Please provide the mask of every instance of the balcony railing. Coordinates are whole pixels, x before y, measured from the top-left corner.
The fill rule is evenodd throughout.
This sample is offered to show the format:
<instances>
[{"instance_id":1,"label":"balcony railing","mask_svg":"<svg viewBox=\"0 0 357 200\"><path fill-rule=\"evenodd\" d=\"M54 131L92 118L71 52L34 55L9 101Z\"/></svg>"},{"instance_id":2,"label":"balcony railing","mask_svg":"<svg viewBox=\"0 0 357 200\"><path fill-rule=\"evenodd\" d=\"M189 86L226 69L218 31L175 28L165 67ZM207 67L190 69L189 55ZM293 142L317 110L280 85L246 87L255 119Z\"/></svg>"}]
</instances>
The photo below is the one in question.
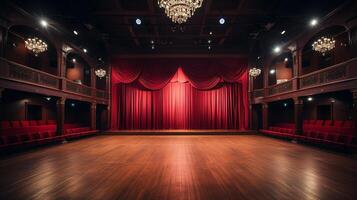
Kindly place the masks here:
<instances>
[{"instance_id":1,"label":"balcony railing","mask_svg":"<svg viewBox=\"0 0 357 200\"><path fill-rule=\"evenodd\" d=\"M312 87L317 85L326 84L337 81L346 80L346 79L356 77L356 74L353 72L357 70L352 70L353 67L356 67L357 63L357 58L355 58L345 62L320 70L304 75L300 77L300 88Z\"/></svg>"},{"instance_id":2,"label":"balcony railing","mask_svg":"<svg viewBox=\"0 0 357 200\"><path fill-rule=\"evenodd\" d=\"M37 86L60 90L70 92L75 94L79 94L91 97L102 99L106 99L107 95L106 91L96 89L91 87L76 83L70 80L59 77L45 72L28 67L8 60L0 57L0 78L30 84ZM64 88L60 87L63 80L64 82Z\"/></svg>"},{"instance_id":3,"label":"balcony railing","mask_svg":"<svg viewBox=\"0 0 357 200\"><path fill-rule=\"evenodd\" d=\"M290 91L311 88L319 86L319 87L333 83L337 83L354 79L357 79L357 69L356 71L357 63L357 58L354 58L347 61L328 67L324 69L313 72L299 77L295 79L292 79L286 82L274 85L267 88L268 96L283 94ZM254 90L252 94L252 98L264 97L264 89L257 89L259 90ZM299 87L296 86L299 81Z\"/></svg>"},{"instance_id":4,"label":"balcony railing","mask_svg":"<svg viewBox=\"0 0 357 200\"><path fill-rule=\"evenodd\" d=\"M289 80L289 81L277 84L270 87L269 88L269 95L275 95L281 93L292 91L293 87L293 85L292 80Z\"/></svg>"},{"instance_id":5,"label":"balcony railing","mask_svg":"<svg viewBox=\"0 0 357 200\"><path fill-rule=\"evenodd\" d=\"M31 83L47 87L59 89L60 78L51 74L46 73L39 70L34 69L14 62L6 60L7 59L0 58L0 76L4 78L18 81L22 82Z\"/></svg>"}]
</instances>

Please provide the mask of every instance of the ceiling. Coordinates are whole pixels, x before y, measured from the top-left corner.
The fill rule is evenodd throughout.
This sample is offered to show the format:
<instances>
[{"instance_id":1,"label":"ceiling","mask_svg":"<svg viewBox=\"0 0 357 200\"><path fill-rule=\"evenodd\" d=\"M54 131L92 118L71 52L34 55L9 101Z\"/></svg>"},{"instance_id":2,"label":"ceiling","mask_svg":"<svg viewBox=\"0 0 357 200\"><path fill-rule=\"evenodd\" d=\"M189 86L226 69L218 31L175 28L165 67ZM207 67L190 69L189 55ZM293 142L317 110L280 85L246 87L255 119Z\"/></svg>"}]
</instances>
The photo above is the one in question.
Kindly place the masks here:
<instances>
[{"instance_id":1,"label":"ceiling","mask_svg":"<svg viewBox=\"0 0 357 200\"><path fill-rule=\"evenodd\" d=\"M64 25L69 31L76 30L80 33L77 37L73 34L73 39L82 46L88 47L89 51L102 53L104 48L113 54L143 54L180 53L189 54L193 53L222 54L260 54L267 46L286 41L308 27L308 20L314 17L321 18L345 2L344 0L222 0L204 0L202 7L198 9L192 18L182 25L173 24L170 20L158 6L156 0L68 0L56 1L34 0L12 0L11 2L36 16L43 16ZM223 26L217 22L222 16L226 22ZM137 18L141 18L142 24L138 26L135 22ZM287 31L284 35L280 34L283 30ZM151 49L154 44L155 49ZM211 46L210 51L207 46Z\"/></svg>"}]
</instances>

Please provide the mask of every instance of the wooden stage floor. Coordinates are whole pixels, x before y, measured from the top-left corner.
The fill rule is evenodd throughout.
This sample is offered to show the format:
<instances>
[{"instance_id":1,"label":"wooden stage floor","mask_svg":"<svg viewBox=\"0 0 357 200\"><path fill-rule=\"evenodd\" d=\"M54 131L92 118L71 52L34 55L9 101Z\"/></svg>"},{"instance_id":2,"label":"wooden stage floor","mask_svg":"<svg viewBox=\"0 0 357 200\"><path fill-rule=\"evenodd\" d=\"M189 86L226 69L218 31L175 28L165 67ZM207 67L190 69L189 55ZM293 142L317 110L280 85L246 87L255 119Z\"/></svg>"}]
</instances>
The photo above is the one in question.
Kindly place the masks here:
<instances>
[{"instance_id":1,"label":"wooden stage floor","mask_svg":"<svg viewBox=\"0 0 357 200\"><path fill-rule=\"evenodd\" d=\"M108 135L88 138L61 145L56 145L6 157L0 158L0 199L82 199L166 199L212 199L216 200L231 199L331 199L357 199L357 161L351 157L297 144L257 135L191 136L118 136Z\"/></svg>"}]
</instances>

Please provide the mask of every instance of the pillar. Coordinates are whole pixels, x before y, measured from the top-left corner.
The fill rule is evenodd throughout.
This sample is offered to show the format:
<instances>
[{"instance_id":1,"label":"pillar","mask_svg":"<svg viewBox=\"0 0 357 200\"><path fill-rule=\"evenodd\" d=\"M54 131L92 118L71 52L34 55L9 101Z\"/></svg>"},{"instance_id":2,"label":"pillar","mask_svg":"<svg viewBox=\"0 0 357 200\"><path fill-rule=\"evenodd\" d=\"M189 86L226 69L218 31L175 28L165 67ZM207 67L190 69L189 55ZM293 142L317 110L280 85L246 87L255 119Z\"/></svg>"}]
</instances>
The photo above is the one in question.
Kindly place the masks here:
<instances>
[{"instance_id":1,"label":"pillar","mask_svg":"<svg viewBox=\"0 0 357 200\"><path fill-rule=\"evenodd\" d=\"M263 129L267 130L269 127L269 116L268 107L268 103L262 103L262 117L263 125Z\"/></svg>"},{"instance_id":2,"label":"pillar","mask_svg":"<svg viewBox=\"0 0 357 200\"><path fill-rule=\"evenodd\" d=\"M294 112L295 130L295 134L302 134L303 132L303 102L302 98L298 97L296 97L292 100L294 100Z\"/></svg>"},{"instance_id":3,"label":"pillar","mask_svg":"<svg viewBox=\"0 0 357 200\"><path fill-rule=\"evenodd\" d=\"M59 97L61 98L57 99L57 135L61 135L64 134L64 128L65 112L65 103L66 99L63 97Z\"/></svg>"},{"instance_id":4,"label":"pillar","mask_svg":"<svg viewBox=\"0 0 357 200\"><path fill-rule=\"evenodd\" d=\"M91 105L90 110L91 108L90 113L90 126L92 130L95 130L96 128L96 102L92 102Z\"/></svg>"},{"instance_id":5,"label":"pillar","mask_svg":"<svg viewBox=\"0 0 357 200\"><path fill-rule=\"evenodd\" d=\"M57 51L57 61L58 59L57 66L57 75L62 78L65 78L66 76L66 53L61 49ZM61 79L60 89L63 90L65 89L65 79Z\"/></svg>"},{"instance_id":6,"label":"pillar","mask_svg":"<svg viewBox=\"0 0 357 200\"><path fill-rule=\"evenodd\" d=\"M355 131L356 129L357 131L357 89L351 91L353 95L353 119L355 127ZM357 134L356 131L355 132L355 134Z\"/></svg>"}]
</instances>

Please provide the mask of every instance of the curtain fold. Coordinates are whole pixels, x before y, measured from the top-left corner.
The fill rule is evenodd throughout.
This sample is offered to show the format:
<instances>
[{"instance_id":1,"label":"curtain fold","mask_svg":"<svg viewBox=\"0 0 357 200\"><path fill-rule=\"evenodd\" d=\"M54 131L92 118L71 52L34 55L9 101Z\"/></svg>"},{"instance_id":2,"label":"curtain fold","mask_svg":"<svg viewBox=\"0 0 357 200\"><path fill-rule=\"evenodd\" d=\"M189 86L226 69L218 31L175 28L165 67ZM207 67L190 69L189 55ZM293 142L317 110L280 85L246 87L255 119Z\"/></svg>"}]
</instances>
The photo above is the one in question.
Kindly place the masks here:
<instances>
[{"instance_id":1,"label":"curtain fold","mask_svg":"<svg viewBox=\"0 0 357 200\"><path fill-rule=\"evenodd\" d=\"M203 59L121 59L112 61L112 98L111 129L239 129L243 130L248 128L248 83L247 62L243 59L218 59L205 58Z\"/></svg>"}]
</instances>

